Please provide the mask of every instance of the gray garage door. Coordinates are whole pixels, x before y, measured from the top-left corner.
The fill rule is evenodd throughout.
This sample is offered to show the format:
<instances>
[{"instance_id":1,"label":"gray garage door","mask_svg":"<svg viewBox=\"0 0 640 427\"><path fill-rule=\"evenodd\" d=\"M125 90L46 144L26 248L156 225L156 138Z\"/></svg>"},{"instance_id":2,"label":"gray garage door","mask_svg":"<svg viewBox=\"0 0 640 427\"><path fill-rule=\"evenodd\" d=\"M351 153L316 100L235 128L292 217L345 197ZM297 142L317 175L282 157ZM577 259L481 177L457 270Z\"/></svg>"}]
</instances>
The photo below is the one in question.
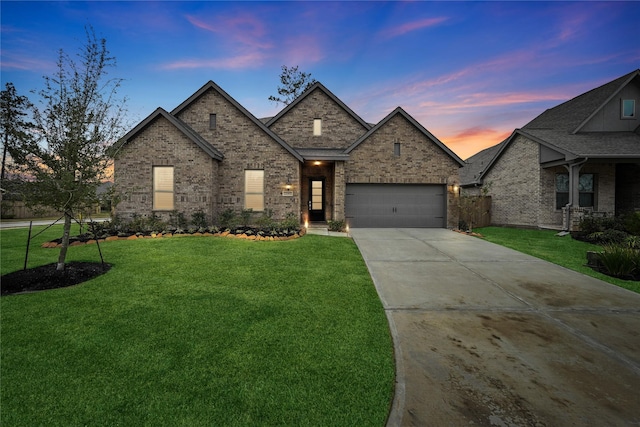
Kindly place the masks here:
<instances>
[{"instance_id":1,"label":"gray garage door","mask_svg":"<svg viewBox=\"0 0 640 427\"><path fill-rule=\"evenodd\" d=\"M347 184L346 189L346 204L345 208L347 223L354 228L407 227L418 227L445 228L446 222L445 185L383 184Z\"/></svg>"}]
</instances>

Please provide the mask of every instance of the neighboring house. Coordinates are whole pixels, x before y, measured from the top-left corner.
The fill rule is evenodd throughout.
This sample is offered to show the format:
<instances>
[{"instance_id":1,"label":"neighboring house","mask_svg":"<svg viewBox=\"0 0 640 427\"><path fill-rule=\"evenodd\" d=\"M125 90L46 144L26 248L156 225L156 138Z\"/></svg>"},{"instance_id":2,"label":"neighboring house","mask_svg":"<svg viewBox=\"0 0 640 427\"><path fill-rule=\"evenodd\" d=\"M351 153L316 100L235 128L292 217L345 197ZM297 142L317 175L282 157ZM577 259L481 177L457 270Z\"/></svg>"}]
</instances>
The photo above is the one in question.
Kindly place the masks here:
<instances>
[{"instance_id":1,"label":"neighboring house","mask_svg":"<svg viewBox=\"0 0 640 427\"><path fill-rule=\"evenodd\" d=\"M171 112L159 108L116 143L114 181L122 196L116 213L125 219L137 214L148 216L155 214L166 219L172 211L182 212L189 218L195 211L203 211L211 222L225 210L270 212L276 220L292 212L303 222L343 220L351 227L450 227L457 225L456 195L452 188L459 183L458 170L465 163L400 107L396 109L374 126L367 123L320 83L315 84L273 118L260 121L211 80Z\"/></svg>"},{"instance_id":2,"label":"neighboring house","mask_svg":"<svg viewBox=\"0 0 640 427\"><path fill-rule=\"evenodd\" d=\"M520 129L516 129L506 140L467 159L468 164L461 172L461 184L463 191L472 194L485 185L492 199L491 224L548 228L569 230L574 228L584 214L591 211L609 215L619 215L629 211L640 210L640 121L638 117L640 98L640 70L636 70L546 111Z\"/></svg>"}]
</instances>

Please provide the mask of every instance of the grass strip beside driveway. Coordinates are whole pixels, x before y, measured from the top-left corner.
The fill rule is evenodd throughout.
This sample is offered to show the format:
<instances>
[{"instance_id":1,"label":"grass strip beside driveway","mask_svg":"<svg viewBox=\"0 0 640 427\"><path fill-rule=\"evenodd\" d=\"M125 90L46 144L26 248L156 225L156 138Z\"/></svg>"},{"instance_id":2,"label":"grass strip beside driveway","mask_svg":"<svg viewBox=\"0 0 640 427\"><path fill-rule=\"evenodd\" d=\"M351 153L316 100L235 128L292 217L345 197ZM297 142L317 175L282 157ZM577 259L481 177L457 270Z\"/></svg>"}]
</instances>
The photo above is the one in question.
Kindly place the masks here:
<instances>
[{"instance_id":1,"label":"grass strip beside driveway","mask_svg":"<svg viewBox=\"0 0 640 427\"><path fill-rule=\"evenodd\" d=\"M228 425L384 425L393 394L394 367L393 349L386 318L366 267L352 240L310 235L287 242L255 242L207 237L189 237L108 242L101 246L106 260L114 266L107 274L78 286L44 292L1 297L1 391L3 424L10 425ZM19 230L2 230L2 273L22 267ZM70 247L69 261L98 261L96 245ZM35 242L30 265L54 262L59 251L39 248Z\"/></svg>"},{"instance_id":2,"label":"grass strip beside driveway","mask_svg":"<svg viewBox=\"0 0 640 427\"><path fill-rule=\"evenodd\" d=\"M602 247L573 239L568 235L561 237L557 236L557 231L550 230L524 229L501 227L484 227L473 230L482 235L486 240L536 257L621 287L635 292L640 293L640 282L624 280L612 277L596 271L586 265L586 251L602 251Z\"/></svg>"}]
</instances>

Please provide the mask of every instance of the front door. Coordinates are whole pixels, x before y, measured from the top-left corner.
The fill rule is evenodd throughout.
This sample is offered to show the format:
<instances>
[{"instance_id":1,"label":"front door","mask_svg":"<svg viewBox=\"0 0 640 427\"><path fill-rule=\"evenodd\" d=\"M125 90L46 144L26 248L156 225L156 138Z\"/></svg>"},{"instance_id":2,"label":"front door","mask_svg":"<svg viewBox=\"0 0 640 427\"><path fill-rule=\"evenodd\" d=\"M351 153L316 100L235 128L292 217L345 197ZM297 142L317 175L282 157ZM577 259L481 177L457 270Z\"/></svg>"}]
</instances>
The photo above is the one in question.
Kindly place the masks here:
<instances>
[{"instance_id":1,"label":"front door","mask_svg":"<svg viewBox=\"0 0 640 427\"><path fill-rule=\"evenodd\" d=\"M325 182L323 178L311 178L309 184L309 200L308 204L309 214L309 221L325 221L325 215L324 211L325 209L324 202Z\"/></svg>"}]
</instances>

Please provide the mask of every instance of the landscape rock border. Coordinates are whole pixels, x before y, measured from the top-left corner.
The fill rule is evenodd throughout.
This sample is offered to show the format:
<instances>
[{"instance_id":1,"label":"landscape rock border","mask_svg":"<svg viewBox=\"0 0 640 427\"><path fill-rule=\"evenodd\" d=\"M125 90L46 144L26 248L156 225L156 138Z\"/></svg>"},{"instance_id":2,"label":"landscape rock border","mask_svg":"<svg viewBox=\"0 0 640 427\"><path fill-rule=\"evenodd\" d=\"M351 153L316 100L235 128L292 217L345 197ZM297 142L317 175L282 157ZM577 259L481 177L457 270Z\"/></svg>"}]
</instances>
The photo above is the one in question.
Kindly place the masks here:
<instances>
[{"instance_id":1,"label":"landscape rock border","mask_svg":"<svg viewBox=\"0 0 640 427\"><path fill-rule=\"evenodd\" d=\"M188 236L202 236L219 237L248 240L253 241L285 241L300 238L306 234L306 229L302 228L294 233L285 235L270 235L257 233L252 231L239 229L234 232L228 230L213 233L207 232L181 233L169 233L171 232L145 234L139 233L128 235L115 235L97 239L93 238L82 238L81 236L71 237L69 246L80 246L111 241L147 239L157 239L176 238ZM61 239L57 239L52 241L46 242L41 245L42 248L59 248L61 245Z\"/></svg>"}]
</instances>

